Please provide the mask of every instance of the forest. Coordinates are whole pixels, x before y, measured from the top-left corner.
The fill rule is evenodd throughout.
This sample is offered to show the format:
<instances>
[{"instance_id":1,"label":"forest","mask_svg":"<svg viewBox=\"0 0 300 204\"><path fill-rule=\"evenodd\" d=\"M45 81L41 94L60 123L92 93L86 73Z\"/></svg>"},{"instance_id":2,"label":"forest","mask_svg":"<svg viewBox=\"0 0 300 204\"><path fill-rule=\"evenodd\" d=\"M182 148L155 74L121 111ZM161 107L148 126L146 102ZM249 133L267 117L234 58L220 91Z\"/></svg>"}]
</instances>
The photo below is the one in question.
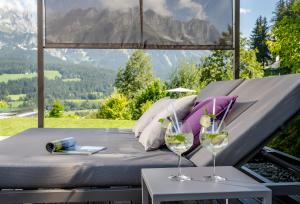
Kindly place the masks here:
<instances>
[{"instance_id":1,"label":"forest","mask_svg":"<svg viewBox=\"0 0 300 204\"><path fill-rule=\"evenodd\" d=\"M56 99L61 99L68 100L72 99L81 100L92 100L99 99L110 94L113 90L113 83L116 74L111 70L98 69L94 67L82 65L69 64L46 64L45 70L45 91L46 109L51 106ZM0 101L5 101L9 103L15 101L15 98L10 96L24 95L16 101L23 101L16 107L10 107L13 109L11 110L32 107L32 108L36 107L37 89L37 79L35 67L33 64L11 63L6 63L0 62ZM79 107L74 107L77 103L73 103L70 101L66 101L66 106L70 109L76 110ZM88 104L80 108L88 109L92 105ZM92 106L93 108L97 108L98 107Z\"/></svg>"}]
</instances>

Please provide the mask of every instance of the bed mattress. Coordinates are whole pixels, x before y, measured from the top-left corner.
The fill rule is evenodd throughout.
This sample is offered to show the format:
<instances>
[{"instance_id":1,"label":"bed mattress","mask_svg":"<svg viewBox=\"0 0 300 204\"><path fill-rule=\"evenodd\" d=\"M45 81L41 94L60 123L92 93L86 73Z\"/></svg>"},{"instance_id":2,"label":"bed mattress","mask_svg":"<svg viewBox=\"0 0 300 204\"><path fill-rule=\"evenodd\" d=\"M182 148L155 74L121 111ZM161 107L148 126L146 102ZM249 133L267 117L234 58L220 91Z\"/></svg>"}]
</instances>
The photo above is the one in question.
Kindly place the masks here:
<instances>
[{"instance_id":1,"label":"bed mattress","mask_svg":"<svg viewBox=\"0 0 300 204\"><path fill-rule=\"evenodd\" d=\"M132 132L127 130L109 129L30 129L26 131L0 142L0 189L20 189L53 188L99 187L120 186L139 186L141 176L140 171L142 168L171 167L176 167L178 163L178 157L167 149L163 148L155 151L145 152L143 147L134 136ZM49 141L67 137L75 137L78 144L83 145L107 146L107 150L91 155L52 155L46 151L45 144ZM182 166L193 166L193 163L186 159L182 159Z\"/></svg>"}]
</instances>

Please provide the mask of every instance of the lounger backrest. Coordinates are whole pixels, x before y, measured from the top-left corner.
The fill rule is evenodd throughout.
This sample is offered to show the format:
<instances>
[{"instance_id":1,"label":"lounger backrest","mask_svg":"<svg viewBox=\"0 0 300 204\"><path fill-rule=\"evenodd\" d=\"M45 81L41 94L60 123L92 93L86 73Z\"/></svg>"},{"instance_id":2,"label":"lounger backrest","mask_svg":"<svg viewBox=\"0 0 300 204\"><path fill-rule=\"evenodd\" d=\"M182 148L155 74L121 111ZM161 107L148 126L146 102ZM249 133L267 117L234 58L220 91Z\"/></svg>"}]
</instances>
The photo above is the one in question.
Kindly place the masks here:
<instances>
[{"instance_id":1,"label":"lounger backrest","mask_svg":"<svg viewBox=\"0 0 300 204\"><path fill-rule=\"evenodd\" d=\"M282 125L295 114L300 110L300 74L296 74L294 75L290 75L250 80L246 80L235 89L230 95L238 95L237 102L244 103L252 103L252 105L235 119L227 126L230 136L229 145L221 152L217 155L217 165L228 165L232 166L236 165L244 158L259 147ZM211 164L212 156L203 148L199 148L199 150L190 156L190 160L197 166L203 166Z\"/></svg>"},{"instance_id":2,"label":"lounger backrest","mask_svg":"<svg viewBox=\"0 0 300 204\"><path fill-rule=\"evenodd\" d=\"M236 80L220 81L211 83L208 85L198 94L197 99L198 100L202 100L208 97L213 96L218 96L227 95L229 94L245 80L243 79L238 79L240 80Z\"/></svg>"}]
</instances>

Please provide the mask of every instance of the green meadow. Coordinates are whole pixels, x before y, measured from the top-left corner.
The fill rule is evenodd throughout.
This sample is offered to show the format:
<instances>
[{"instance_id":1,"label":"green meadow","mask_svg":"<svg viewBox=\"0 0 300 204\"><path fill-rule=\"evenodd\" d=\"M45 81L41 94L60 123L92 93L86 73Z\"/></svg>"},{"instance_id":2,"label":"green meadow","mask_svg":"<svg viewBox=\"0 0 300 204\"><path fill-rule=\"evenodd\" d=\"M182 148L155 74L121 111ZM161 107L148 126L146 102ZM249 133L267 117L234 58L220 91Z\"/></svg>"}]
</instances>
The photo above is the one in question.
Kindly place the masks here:
<instances>
[{"instance_id":1,"label":"green meadow","mask_svg":"<svg viewBox=\"0 0 300 204\"><path fill-rule=\"evenodd\" d=\"M6 83L11 80L29 79L30 79L38 76L37 75L36 73L28 73L26 74L4 74L0 75L0 83ZM57 71L45 71L45 77L50 80L53 80L57 78L61 78L61 74Z\"/></svg>"},{"instance_id":2,"label":"green meadow","mask_svg":"<svg viewBox=\"0 0 300 204\"><path fill-rule=\"evenodd\" d=\"M26 97L26 94L18 94L14 95L8 95L8 98L13 101L19 101L23 98Z\"/></svg>"},{"instance_id":3,"label":"green meadow","mask_svg":"<svg viewBox=\"0 0 300 204\"><path fill-rule=\"evenodd\" d=\"M82 119L62 118L45 118L45 127L48 128L129 128L134 127L135 121L127 120L118 120L96 119ZM12 136L25 130L29 128L37 128L37 118L14 118L4 119L0 119L0 136Z\"/></svg>"}]
</instances>

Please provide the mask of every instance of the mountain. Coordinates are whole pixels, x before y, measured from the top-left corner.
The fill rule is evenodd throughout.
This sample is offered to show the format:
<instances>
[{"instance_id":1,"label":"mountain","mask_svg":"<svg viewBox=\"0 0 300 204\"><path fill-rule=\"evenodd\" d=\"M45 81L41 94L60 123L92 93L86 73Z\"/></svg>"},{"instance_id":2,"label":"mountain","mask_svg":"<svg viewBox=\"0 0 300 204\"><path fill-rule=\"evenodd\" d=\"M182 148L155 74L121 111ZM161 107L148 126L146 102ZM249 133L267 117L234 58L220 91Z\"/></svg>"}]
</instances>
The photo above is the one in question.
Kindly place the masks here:
<instances>
[{"instance_id":1,"label":"mountain","mask_svg":"<svg viewBox=\"0 0 300 204\"><path fill-rule=\"evenodd\" d=\"M35 6L32 0L19 1L15 0L8 1L4 0L0 0L0 60L22 61L34 64L36 63L36 16ZM102 50L74 49L46 49L45 62L55 64L83 64L97 67L99 69L111 69L115 71L120 67L124 67L132 51L133 50L117 49ZM177 64L185 57L194 61L198 61L202 55L207 55L208 52L198 51L179 51L157 50L148 50L147 53L151 56L155 72L160 77L166 79L171 71L176 68ZM106 21L102 18L102 22L98 22L98 25L104 25L100 23ZM69 18L73 15L71 12L69 17ZM103 18L106 16L102 13ZM114 18L111 15L110 18ZM119 23L123 23L121 20Z\"/></svg>"},{"instance_id":2,"label":"mountain","mask_svg":"<svg viewBox=\"0 0 300 204\"><path fill-rule=\"evenodd\" d=\"M201 45L210 44L217 44L220 38L220 34L217 29L206 20L202 20L195 18L185 21L178 20L171 16L163 16L158 14L152 10L145 11L143 16L144 20L144 41L150 44L154 44L158 42L161 44L182 45L196 45L203 44Z\"/></svg>"},{"instance_id":3,"label":"mountain","mask_svg":"<svg viewBox=\"0 0 300 204\"><path fill-rule=\"evenodd\" d=\"M150 8L143 12L143 31L141 36L140 7L121 8L115 9L103 7L95 8L95 7L83 9L84 8L65 9L57 10L56 4L50 3L46 7L46 43L82 43L93 44L97 43L111 46L123 44L130 44L145 45L149 44L153 46L160 45L218 45L221 35L215 26L207 19L201 19L194 17L187 19L180 19L176 18L175 14L166 16L158 13Z\"/></svg>"}]
</instances>

